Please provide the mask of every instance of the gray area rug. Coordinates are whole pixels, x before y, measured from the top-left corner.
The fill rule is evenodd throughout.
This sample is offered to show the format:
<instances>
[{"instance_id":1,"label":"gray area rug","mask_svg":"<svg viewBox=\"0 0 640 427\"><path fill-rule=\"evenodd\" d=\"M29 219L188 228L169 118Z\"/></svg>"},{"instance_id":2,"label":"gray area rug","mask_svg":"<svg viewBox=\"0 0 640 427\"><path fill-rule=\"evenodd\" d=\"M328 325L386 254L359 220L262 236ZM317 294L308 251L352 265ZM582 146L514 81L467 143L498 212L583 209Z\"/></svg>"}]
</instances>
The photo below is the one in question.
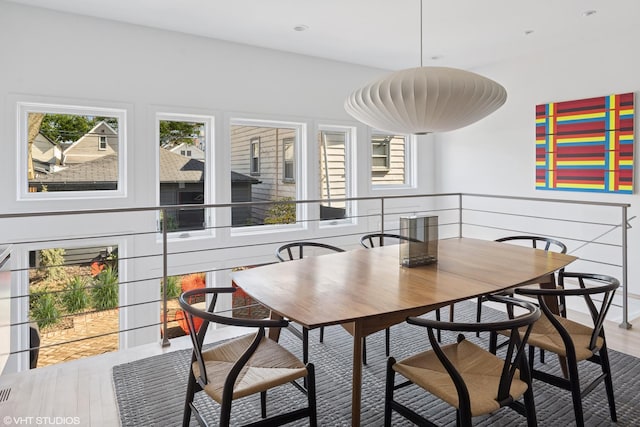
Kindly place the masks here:
<instances>
[{"instance_id":1,"label":"gray area rug","mask_svg":"<svg viewBox=\"0 0 640 427\"><path fill-rule=\"evenodd\" d=\"M190 351L182 350L113 367L113 377L122 426L181 426L188 369L191 355ZM320 426L350 426L351 394L352 338L342 327L326 327L324 343L319 343L317 330L310 333L310 361L316 365L318 414ZM600 384L584 401L585 421L588 426L640 426L640 359L610 350L618 418L617 424L610 420L604 385ZM383 426L386 357L384 353L384 331L367 337L368 364L363 369L362 426ZM575 426L573 408L570 393L534 380L535 400L539 426ZM455 413L450 406L432 397L413 385L396 392L397 397L409 406L429 415L430 419L440 425L455 425ZM429 347L425 329L404 324L391 327L391 354L398 359L414 354ZM295 406L303 407L307 398L290 384L268 392L267 414L272 415ZM259 420L259 396L255 395L236 401L232 410L233 426ZM508 408L503 408L492 415L474 419L474 426L526 426L526 419ZM195 401L210 425L217 425L218 405L202 393ZM475 304L467 302L455 305L455 320L475 319ZM291 334L283 331L280 342L301 358L301 342ZM587 362L581 371L583 385L597 374L598 366ZM559 372L557 357L547 354L545 369ZM483 319L500 319L503 314L488 308L483 308ZM408 427L411 423L394 414L392 425ZM486 333L480 339L467 335L468 339L487 345L488 338ZM443 342L454 341L453 335L443 335ZM290 425L301 426L309 424L304 420ZM198 425L192 416L191 426Z\"/></svg>"}]
</instances>

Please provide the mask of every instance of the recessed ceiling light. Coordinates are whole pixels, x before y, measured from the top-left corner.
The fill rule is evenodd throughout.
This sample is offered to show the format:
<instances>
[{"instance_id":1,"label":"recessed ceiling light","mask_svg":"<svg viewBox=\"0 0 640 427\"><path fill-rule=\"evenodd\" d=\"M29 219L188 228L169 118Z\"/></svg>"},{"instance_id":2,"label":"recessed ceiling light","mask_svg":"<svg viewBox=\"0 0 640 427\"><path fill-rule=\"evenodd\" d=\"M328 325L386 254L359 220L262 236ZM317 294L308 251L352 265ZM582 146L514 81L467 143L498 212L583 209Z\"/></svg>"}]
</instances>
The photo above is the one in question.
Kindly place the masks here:
<instances>
[{"instance_id":1,"label":"recessed ceiling light","mask_svg":"<svg viewBox=\"0 0 640 427\"><path fill-rule=\"evenodd\" d=\"M582 16L585 17L591 16L597 13L597 11L595 10L587 10L582 13Z\"/></svg>"},{"instance_id":2,"label":"recessed ceiling light","mask_svg":"<svg viewBox=\"0 0 640 427\"><path fill-rule=\"evenodd\" d=\"M309 27L307 25L301 24L303 25L297 25L293 28L294 30L299 32L306 31Z\"/></svg>"},{"instance_id":3,"label":"recessed ceiling light","mask_svg":"<svg viewBox=\"0 0 640 427\"><path fill-rule=\"evenodd\" d=\"M442 59L442 56L440 55L433 55L435 56L431 56L431 60L438 60Z\"/></svg>"},{"instance_id":4,"label":"recessed ceiling light","mask_svg":"<svg viewBox=\"0 0 640 427\"><path fill-rule=\"evenodd\" d=\"M535 32L533 31L535 30L525 30L524 33L524 35L529 35Z\"/></svg>"}]
</instances>

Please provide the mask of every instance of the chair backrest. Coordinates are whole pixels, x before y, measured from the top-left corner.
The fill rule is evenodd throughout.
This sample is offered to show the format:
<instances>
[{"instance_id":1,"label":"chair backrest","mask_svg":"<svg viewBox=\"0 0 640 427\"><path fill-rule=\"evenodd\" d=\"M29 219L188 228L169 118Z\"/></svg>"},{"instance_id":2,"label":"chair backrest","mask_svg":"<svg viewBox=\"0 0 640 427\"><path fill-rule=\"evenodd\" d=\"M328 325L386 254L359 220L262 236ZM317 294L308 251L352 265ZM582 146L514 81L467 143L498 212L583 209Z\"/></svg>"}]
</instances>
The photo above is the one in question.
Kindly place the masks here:
<instances>
[{"instance_id":1,"label":"chair backrest","mask_svg":"<svg viewBox=\"0 0 640 427\"><path fill-rule=\"evenodd\" d=\"M416 317L407 317L407 323L427 327L429 340L434 352L451 377L458 391L460 404L469 407L469 395L465 384L460 374L446 355L436 337L434 330L442 330L462 332L505 331L510 331L509 339L498 389L496 395L499 402L509 398L510 387L517 370L520 370L520 378L530 380L528 367L526 361L524 349L530 333L532 326L541 316L540 310L534 304L524 301L505 296L489 295L488 300L505 304L509 307L510 312L515 306L525 309L526 313L514 318L508 318L504 320L485 323L464 323L443 321ZM462 342L465 338L463 334L458 334L458 343ZM518 333L519 328L524 328L525 332L522 336Z\"/></svg>"},{"instance_id":2,"label":"chair backrest","mask_svg":"<svg viewBox=\"0 0 640 427\"><path fill-rule=\"evenodd\" d=\"M554 326L562 338L568 353L574 349L570 334L557 319L547 303L547 296L559 297L563 300L571 296L583 296L589 310L593 323L593 328L589 345L589 350L595 350L598 337L604 337L603 322L610 307L616 290L620 285L619 281L611 276L587 273L562 272L564 287L553 289L523 288L516 288L515 293L522 295L536 297L543 313ZM571 278L576 279L578 287L568 287L571 283ZM598 301L594 301L593 295L598 295Z\"/></svg>"},{"instance_id":3,"label":"chair backrest","mask_svg":"<svg viewBox=\"0 0 640 427\"><path fill-rule=\"evenodd\" d=\"M561 253L566 253L567 249L566 245L559 241L551 238L539 236L520 235L518 236L509 236L501 238L494 240L497 242L520 241L528 241L531 245L532 248Z\"/></svg>"},{"instance_id":4,"label":"chair backrest","mask_svg":"<svg viewBox=\"0 0 640 427\"><path fill-rule=\"evenodd\" d=\"M228 388L232 391L237 377L244 366L258 347L259 343L265 336L265 328L282 328L288 325L288 320L250 319L228 317L214 314L215 307L218 295L222 293L234 293L238 288L230 287L223 287L219 288L199 288L182 293L179 298L179 304L184 311L193 346L193 353L192 362L197 361L199 369L199 376L197 380L200 386L204 387L208 382L206 371L202 354L202 348L205 336L210 322L224 325L239 326L258 329L255 338L251 344L234 364L227 377L224 387L226 394ZM205 299L208 294L213 295L206 311L196 307L192 302ZM194 318L202 319L202 324L197 328Z\"/></svg>"},{"instance_id":5,"label":"chair backrest","mask_svg":"<svg viewBox=\"0 0 640 427\"><path fill-rule=\"evenodd\" d=\"M276 251L276 256L280 262L302 259L305 255L305 248L313 248L308 251L309 254L318 255L324 252L344 252L344 250L340 248L328 244L308 241L302 241L300 242L296 242L288 243L279 247Z\"/></svg>"},{"instance_id":6,"label":"chair backrest","mask_svg":"<svg viewBox=\"0 0 640 427\"><path fill-rule=\"evenodd\" d=\"M387 239L395 240L394 244L400 241L407 241L411 239L407 237L395 234L383 233L372 233L364 235L360 238L360 244L367 249L372 248L378 246L384 246Z\"/></svg>"},{"instance_id":7,"label":"chair backrest","mask_svg":"<svg viewBox=\"0 0 640 427\"><path fill-rule=\"evenodd\" d=\"M521 235L509 236L494 240L497 242L522 242L529 243L530 247L537 249L565 254L567 253L567 248L565 244L557 240L550 238L541 236ZM565 268L560 268L557 283L561 287L563 286L562 279L562 273ZM566 315L565 305L560 304L562 308L561 309L563 316Z\"/></svg>"}]
</instances>

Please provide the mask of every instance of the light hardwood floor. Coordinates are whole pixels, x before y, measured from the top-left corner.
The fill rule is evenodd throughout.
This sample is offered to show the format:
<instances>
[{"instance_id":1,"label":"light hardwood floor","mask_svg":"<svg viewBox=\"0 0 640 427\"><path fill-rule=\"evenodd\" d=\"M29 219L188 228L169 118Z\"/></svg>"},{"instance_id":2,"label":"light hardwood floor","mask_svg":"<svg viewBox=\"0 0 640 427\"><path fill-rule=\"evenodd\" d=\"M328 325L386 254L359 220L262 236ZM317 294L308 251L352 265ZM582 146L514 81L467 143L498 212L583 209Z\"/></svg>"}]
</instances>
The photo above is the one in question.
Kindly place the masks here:
<instances>
[{"instance_id":1,"label":"light hardwood floor","mask_svg":"<svg viewBox=\"0 0 640 427\"><path fill-rule=\"evenodd\" d=\"M39 421L49 421L48 425L57 424L88 426L118 426L120 422L115 397L112 380L112 367L124 363L183 348L190 348L191 344L187 337L172 340L171 347L163 348L158 344L152 344L125 351L116 352L37 369L21 373L0 376L0 397L4 389L11 388L8 400L0 403L0 426L15 425L37 425L36 417L41 417ZM607 321L605 327L610 348L640 358L640 319L635 319L636 328L628 330L619 328L617 323ZM211 335L212 341L225 339L247 332L241 328L224 328ZM64 420L54 418L63 416Z\"/></svg>"}]
</instances>

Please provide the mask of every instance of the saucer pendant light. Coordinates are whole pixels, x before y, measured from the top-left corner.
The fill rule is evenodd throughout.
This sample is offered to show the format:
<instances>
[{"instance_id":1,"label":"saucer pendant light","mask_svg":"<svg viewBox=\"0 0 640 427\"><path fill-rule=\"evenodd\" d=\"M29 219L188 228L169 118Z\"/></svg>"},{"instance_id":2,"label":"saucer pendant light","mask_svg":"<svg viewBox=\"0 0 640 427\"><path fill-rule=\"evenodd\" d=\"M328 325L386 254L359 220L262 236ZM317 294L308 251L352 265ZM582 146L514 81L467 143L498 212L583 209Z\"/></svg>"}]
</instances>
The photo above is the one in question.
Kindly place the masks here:
<instances>
[{"instance_id":1,"label":"saucer pendant light","mask_svg":"<svg viewBox=\"0 0 640 427\"><path fill-rule=\"evenodd\" d=\"M455 130L471 124L489 115L505 103L507 95L504 87L492 80L485 77L465 70L443 67L422 67L422 0L420 0L420 67L398 71L354 91L345 101L345 110L356 119L376 129L403 134L422 134Z\"/></svg>"}]
</instances>

